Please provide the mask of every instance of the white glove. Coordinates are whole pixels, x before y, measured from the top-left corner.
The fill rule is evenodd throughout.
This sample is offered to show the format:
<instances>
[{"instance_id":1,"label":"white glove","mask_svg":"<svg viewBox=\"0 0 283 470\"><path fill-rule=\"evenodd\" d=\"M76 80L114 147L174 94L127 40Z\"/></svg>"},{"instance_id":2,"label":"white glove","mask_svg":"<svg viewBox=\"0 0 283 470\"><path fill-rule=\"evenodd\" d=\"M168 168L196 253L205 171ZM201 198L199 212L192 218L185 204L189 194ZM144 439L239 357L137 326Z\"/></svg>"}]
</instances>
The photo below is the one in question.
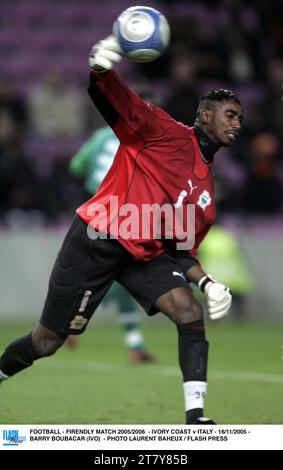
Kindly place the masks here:
<instances>
[{"instance_id":1,"label":"white glove","mask_svg":"<svg viewBox=\"0 0 283 470\"><path fill-rule=\"evenodd\" d=\"M231 306L232 300L232 296L229 289L224 285L214 280L207 276L203 276L198 283L199 288L207 295L207 305L210 318L214 320L221 318L227 314Z\"/></svg>"},{"instance_id":2,"label":"white glove","mask_svg":"<svg viewBox=\"0 0 283 470\"><path fill-rule=\"evenodd\" d=\"M89 55L89 66L98 72L105 72L109 70L113 67L115 61L118 63L121 59L123 54L118 42L114 35L110 35L105 39L100 41L93 46Z\"/></svg>"}]
</instances>

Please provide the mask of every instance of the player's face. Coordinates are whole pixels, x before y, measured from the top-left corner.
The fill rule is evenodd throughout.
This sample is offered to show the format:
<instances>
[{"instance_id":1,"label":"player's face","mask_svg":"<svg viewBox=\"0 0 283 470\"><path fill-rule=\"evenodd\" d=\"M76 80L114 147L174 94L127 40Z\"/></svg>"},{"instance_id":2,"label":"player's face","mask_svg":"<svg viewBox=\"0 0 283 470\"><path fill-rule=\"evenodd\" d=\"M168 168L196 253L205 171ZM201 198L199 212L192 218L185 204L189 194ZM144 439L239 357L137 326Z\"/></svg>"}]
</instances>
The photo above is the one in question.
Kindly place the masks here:
<instances>
[{"instance_id":1,"label":"player's face","mask_svg":"<svg viewBox=\"0 0 283 470\"><path fill-rule=\"evenodd\" d=\"M213 141L217 142L222 146L229 146L237 140L240 131L242 126L242 122L243 118L241 106L237 103L232 101L222 101L224 102L217 103L213 111L211 116L211 120L209 126L209 133Z\"/></svg>"}]
</instances>

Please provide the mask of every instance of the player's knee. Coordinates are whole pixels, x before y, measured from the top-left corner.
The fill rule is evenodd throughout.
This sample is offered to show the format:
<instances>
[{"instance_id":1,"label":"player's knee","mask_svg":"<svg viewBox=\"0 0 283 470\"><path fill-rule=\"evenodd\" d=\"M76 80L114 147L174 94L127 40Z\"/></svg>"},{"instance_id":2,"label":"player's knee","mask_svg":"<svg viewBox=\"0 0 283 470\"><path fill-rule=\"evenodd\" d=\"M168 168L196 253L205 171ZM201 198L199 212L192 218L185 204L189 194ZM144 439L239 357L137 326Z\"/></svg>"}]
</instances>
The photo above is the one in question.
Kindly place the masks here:
<instances>
[{"instance_id":1,"label":"player's knee","mask_svg":"<svg viewBox=\"0 0 283 470\"><path fill-rule=\"evenodd\" d=\"M195 321L203 319L203 310L201 305L196 300L193 295L190 291L179 291L174 292L171 300L171 304L169 308L170 311L168 316L178 325L185 324Z\"/></svg>"},{"instance_id":2,"label":"player's knee","mask_svg":"<svg viewBox=\"0 0 283 470\"><path fill-rule=\"evenodd\" d=\"M203 318L203 309L199 302L193 298L192 298L188 306L187 310L184 314L180 316L180 323L178 324L185 324L191 322L204 319Z\"/></svg>"},{"instance_id":3,"label":"player's knee","mask_svg":"<svg viewBox=\"0 0 283 470\"><path fill-rule=\"evenodd\" d=\"M33 343L35 349L40 357L45 357L53 355L61 345L62 343L50 338L42 338L38 339L38 337Z\"/></svg>"},{"instance_id":4,"label":"player's knee","mask_svg":"<svg viewBox=\"0 0 283 470\"><path fill-rule=\"evenodd\" d=\"M45 357L53 355L61 346L64 342L67 336L63 335L60 335L40 325L32 334L32 340L34 348L40 357Z\"/></svg>"},{"instance_id":5,"label":"player's knee","mask_svg":"<svg viewBox=\"0 0 283 470\"><path fill-rule=\"evenodd\" d=\"M187 303L177 304L176 307L176 319L175 321L177 325L185 324L199 320L203 319L203 311L201 305L194 299L190 299Z\"/></svg>"}]
</instances>

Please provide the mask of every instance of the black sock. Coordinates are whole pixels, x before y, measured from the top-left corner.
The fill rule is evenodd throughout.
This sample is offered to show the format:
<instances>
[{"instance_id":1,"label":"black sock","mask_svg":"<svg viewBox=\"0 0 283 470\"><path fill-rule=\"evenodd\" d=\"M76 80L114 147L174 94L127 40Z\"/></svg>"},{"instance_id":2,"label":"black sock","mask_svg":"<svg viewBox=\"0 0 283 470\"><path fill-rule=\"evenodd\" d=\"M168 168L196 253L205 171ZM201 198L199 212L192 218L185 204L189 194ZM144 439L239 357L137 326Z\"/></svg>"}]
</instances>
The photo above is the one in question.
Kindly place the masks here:
<instances>
[{"instance_id":1,"label":"black sock","mask_svg":"<svg viewBox=\"0 0 283 470\"><path fill-rule=\"evenodd\" d=\"M0 369L3 373L9 377L32 365L34 360L38 359L40 356L36 351L32 343L32 333L18 339L13 342L8 346L3 354L0 359Z\"/></svg>"},{"instance_id":2,"label":"black sock","mask_svg":"<svg viewBox=\"0 0 283 470\"><path fill-rule=\"evenodd\" d=\"M195 423L196 419L202 417L203 417L203 408L196 408L186 411L186 424L191 424Z\"/></svg>"},{"instance_id":3,"label":"black sock","mask_svg":"<svg viewBox=\"0 0 283 470\"><path fill-rule=\"evenodd\" d=\"M179 343L179 362L183 377L183 382L194 381L206 382L207 380L208 343L205 338L205 328L203 320L199 320L186 324L177 326ZM193 423L196 418L203 416L203 408L195 408L197 409L190 410L186 412L186 423Z\"/></svg>"}]
</instances>

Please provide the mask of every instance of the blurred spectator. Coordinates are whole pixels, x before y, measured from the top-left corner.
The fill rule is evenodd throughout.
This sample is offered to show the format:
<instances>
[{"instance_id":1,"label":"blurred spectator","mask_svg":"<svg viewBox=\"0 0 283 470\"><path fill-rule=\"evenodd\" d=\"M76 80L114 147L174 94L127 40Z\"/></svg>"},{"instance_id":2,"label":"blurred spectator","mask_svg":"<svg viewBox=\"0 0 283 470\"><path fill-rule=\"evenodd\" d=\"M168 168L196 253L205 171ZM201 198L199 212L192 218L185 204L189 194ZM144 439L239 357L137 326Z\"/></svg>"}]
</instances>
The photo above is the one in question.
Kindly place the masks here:
<instances>
[{"instance_id":1,"label":"blurred spectator","mask_svg":"<svg viewBox=\"0 0 283 470\"><path fill-rule=\"evenodd\" d=\"M248 151L250 166L242 193L242 198L241 205L243 210L249 213L271 215L282 210L283 191L282 184L278 176L278 172L279 168L278 163L279 159L280 141L276 135L268 132L261 132L251 139Z\"/></svg>"},{"instance_id":2,"label":"blurred spectator","mask_svg":"<svg viewBox=\"0 0 283 470\"><path fill-rule=\"evenodd\" d=\"M32 165L24 156L19 140L14 139L13 141L0 143L0 211L4 216L10 211L17 208L26 211L33 209L42 209L41 204L40 192L39 190L40 186L39 181L33 170Z\"/></svg>"},{"instance_id":3,"label":"blurred spectator","mask_svg":"<svg viewBox=\"0 0 283 470\"><path fill-rule=\"evenodd\" d=\"M277 56L271 57L267 60L265 69L266 77L265 92L262 104L262 111L266 119L266 123L269 129L275 131L283 140L283 105L282 101L283 91L283 57L282 56Z\"/></svg>"},{"instance_id":4,"label":"blurred spectator","mask_svg":"<svg viewBox=\"0 0 283 470\"><path fill-rule=\"evenodd\" d=\"M52 172L48 180L52 182L51 190L49 193L48 205L47 209L49 214L49 218L55 221L61 217L68 218L72 218L75 210L80 204L89 198L89 194L83 189L81 184L76 177L69 174L69 156L64 157L59 160L54 164Z\"/></svg>"},{"instance_id":5,"label":"blurred spectator","mask_svg":"<svg viewBox=\"0 0 283 470\"><path fill-rule=\"evenodd\" d=\"M58 136L63 135L67 136L78 135L86 131L87 119L86 91L83 94L81 90L69 88L67 82L67 78L60 69L53 68L48 71L43 84L36 89L30 94L29 105L33 131L41 136L46 137Z\"/></svg>"},{"instance_id":6,"label":"blurred spectator","mask_svg":"<svg viewBox=\"0 0 283 470\"><path fill-rule=\"evenodd\" d=\"M258 1L254 0L254 7L258 9L259 15L262 25L263 32L265 36L265 40L267 45L271 45L273 49L278 51L282 51L283 45L283 30L282 26L283 16L283 4L282 0L268 0L270 1L262 0Z\"/></svg>"},{"instance_id":7,"label":"blurred spectator","mask_svg":"<svg viewBox=\"0 0 283 470\"><path fill-rule=\"evenodd\" d=\"M227 68L227 78L231 80L235 83L241 83L250 81L255 78L255 69L258 59L258 20L255 10L248 7L244 2L237 0L226 2L225 9L227 14L228 20L224 27L219 30L218 43L221 47L226 61L225 67ZM248 15L249 21L244 20ZM225 41L222 40L225 36Z\"/></svg>"},{"instance_id":8,"label":"blurred spectator","mask_svg":"<svg viewBox=\"0 0 283 470\"><path fill-rule=\"evenodd\" d=\"M191 126L194 124L195 117L198 104L198 95L196 89L196 72L197 74L195 63L192 58L184 48L178 48L173 51L170 66L172 85L171 87L172 93L166 105L166 111L175 119Z\"/></svg>"},{"instance_id":9,"label":"blurred spectator","mask_svg":"<svg viewBox=\"0 0 283 470\"><path fill-rule=\"evenodd\" d=\"M22 133L27 130L28 122L28 113L27 106L26 102L24 98L18 91L15 87L11 78L12 77L7 77L0 80L0 124L1 134L8 132L15 136Z\"/></svg>"}]
</instances>

